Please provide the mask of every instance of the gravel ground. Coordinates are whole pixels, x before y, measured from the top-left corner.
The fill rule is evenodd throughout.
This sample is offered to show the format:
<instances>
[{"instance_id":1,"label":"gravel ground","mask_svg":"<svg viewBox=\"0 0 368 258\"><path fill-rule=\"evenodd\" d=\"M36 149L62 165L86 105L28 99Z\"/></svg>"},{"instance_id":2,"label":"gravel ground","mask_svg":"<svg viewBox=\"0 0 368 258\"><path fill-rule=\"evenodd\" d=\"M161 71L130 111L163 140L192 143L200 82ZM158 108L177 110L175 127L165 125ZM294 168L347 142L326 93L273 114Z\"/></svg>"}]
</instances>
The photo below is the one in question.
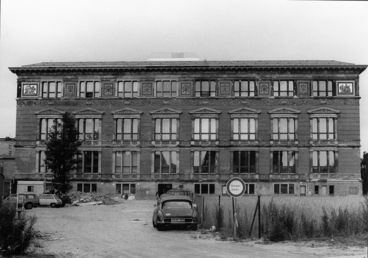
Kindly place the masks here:
<instances>
[{"instance_id":1,"label":"gravel ground","mask_svg":"<svg viewBox=\"0 0 368 258\"><path fill-rule=\"evenodd\" d=\"M60 257L181 257L284 257L368 257L366 248L339 247L313 242L264 244L259 241L247 241L243 242L223 241L218 240L210 234L204 234L199 231L177 230L158 231L152 227L151 223L154 201L125 201L124 203L113 205L105 205L78 207L50 208L37 208L27 211L28 214L37 216L36 229L41 232L43 237L39 239L34 252L34 256Z\"/></svg>"}]
</instances>

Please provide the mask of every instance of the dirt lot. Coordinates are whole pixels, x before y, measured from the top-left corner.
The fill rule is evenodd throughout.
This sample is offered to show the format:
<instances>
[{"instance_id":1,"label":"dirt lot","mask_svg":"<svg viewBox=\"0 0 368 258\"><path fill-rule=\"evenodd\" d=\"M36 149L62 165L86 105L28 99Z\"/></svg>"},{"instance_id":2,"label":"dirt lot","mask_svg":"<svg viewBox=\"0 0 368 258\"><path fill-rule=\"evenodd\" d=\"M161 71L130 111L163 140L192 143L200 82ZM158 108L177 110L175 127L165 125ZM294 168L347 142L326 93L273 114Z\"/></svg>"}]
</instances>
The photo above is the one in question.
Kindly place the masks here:
<instances>
[{"instance_id":1,"label":"dirt lot","mask_svg":"<svg viewBox=\"0 0 368 258\"><path fill-rule=\"evenodd\" d=\"M242 242L222 241L217 239L211 234L204 234L199 231L178 230L158 231L152 227L151 219L154 201L126 201L121 204L78 207L50 208L36 208L25 212L38 216L38 220L35 228L43 233L43 238L38 241L39 247L34 250L36 255L44 254L59 257L166 257L284 257L367 257L367 248L351 247L339 247L313 242L270 244L265 244L260 241L248 241Z\"/></svg>"}]
</instances>

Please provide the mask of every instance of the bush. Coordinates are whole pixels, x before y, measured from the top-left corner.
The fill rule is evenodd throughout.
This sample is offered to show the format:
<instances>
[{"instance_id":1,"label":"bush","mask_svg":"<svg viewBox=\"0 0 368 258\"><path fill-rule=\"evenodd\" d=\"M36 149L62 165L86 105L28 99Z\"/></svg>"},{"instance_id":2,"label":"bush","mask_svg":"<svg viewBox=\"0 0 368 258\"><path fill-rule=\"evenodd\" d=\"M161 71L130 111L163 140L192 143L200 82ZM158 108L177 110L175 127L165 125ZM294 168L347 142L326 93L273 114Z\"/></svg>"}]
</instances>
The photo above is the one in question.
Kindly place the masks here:
<instances>
[{"instance_id":1,"label":"bush","mask_svg":"<svg viewBox=\"0 0 368 258\"><path fill-rule=\"evenodd\" d=\"M8 205L3 205L0 209L0 250L4 256L8 256L20 254L24 254L30 245L34 240L36 236L34 229L34 225L36 221L36 217L29 217L22 214L18 217L14 206Z\"/></svg>"}]
</instances>

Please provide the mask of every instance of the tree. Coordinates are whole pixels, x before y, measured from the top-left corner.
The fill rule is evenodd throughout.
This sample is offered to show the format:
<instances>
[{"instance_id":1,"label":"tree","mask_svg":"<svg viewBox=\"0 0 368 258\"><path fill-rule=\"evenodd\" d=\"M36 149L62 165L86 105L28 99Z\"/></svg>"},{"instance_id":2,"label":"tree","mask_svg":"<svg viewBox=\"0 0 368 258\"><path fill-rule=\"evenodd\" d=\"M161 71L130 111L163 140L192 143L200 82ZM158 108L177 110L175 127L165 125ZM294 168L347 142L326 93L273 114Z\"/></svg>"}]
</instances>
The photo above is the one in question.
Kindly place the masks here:
<instances>
[{"instance_id":1,"label":"tree","mask_svg":"<svg viewBox=\"0 0 368 258\"><path fill-rule=\"evenodd\" d=\"M368 191L368 153L366 152L364 152L363 155L363 159L361 161L361 172L362 184L363 194L366 195L367 195Z\"/></svg>"},{"instance_id":2,"label":"tree","mask_svg":"<svg viewBox=\"0 0 368 258\"><path fill-rule=\"evenodd\" d=\"M69 172L75 168L77 162L76 157L77 152L78 154L78 148L81 144L78 138L78 132L75 126L75 119L71 114L66 112L63 115L61 122L55 119L48 140L46 144L46 158L45 162L48 169L50 169L53 173L53 185L55 190L65 193L70 189L69 180Z\"/></svg>"}]
</instances>

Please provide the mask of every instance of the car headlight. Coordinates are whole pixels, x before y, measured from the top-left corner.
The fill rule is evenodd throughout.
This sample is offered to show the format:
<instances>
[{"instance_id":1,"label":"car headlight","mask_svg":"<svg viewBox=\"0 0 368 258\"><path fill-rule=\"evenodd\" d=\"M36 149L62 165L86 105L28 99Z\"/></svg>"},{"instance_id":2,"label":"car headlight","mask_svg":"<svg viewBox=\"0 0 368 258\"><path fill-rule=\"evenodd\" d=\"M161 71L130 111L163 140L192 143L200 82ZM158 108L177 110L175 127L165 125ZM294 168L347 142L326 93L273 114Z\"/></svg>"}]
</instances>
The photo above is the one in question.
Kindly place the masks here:
<instances>
[{"instance_id":1,"label":"car headlight","mask_svg":"<svg viewBox=\"0 0 368 258\"><path fill-rule=\"evenodd\" d=\"M162 221L164 216L163 215L161 211L158 211L157 215L157 219L160 221Z\"/></svg>"}]
</instances>

